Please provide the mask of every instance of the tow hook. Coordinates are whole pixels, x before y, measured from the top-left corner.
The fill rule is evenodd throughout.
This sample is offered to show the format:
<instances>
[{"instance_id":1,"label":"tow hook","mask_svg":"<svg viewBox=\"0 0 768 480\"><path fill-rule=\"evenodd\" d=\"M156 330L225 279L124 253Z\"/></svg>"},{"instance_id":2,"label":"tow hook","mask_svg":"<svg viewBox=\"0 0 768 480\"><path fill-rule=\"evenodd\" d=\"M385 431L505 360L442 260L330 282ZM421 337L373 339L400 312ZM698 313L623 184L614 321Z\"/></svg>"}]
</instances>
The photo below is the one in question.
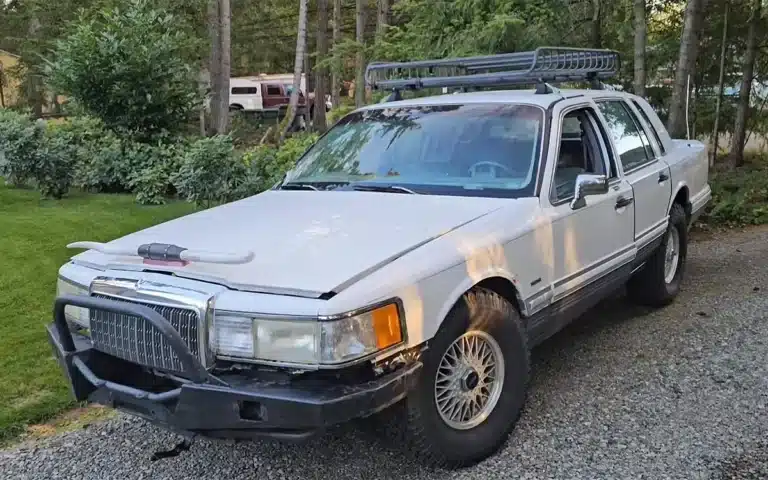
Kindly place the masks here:
<instances>
[{"instance_id":1,"label":"tow hook","mask_svg":"<svg viewBox=\"0 0 768 480\"><path fill-rule=\"evenodd\" d=\"M185 438L170 450L161 450L157 451L151 456L150 460L154 462L155 461L166 458L170 458L178 456L181 452L189 450L193 443L195 437L188 437L190 438Z\"/></svg>"}]
</instances>

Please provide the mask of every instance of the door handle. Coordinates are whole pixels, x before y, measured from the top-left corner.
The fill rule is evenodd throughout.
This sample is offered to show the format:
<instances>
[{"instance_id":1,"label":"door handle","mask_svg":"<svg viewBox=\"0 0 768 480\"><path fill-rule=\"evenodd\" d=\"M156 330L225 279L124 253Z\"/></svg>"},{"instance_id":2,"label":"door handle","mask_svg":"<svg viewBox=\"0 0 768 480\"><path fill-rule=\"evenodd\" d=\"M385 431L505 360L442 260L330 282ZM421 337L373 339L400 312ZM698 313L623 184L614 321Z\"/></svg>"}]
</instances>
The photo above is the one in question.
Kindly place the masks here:
<instances>
[{"instance_id":1,"label":"door handle","mask_svg":"<svg viewBox=\"0 0 768 480\"><path fill-rule=\"evenodd\" d=\"M661 183L669 179L669 176L663 171L659 173L658 182Z\"/></svg>"},{"instance_id":2,"label":"door handle","mask_svg":"<svg viewBox=\"0 0 768 480\"><path fill-rule=\"evenodd\" d=\"M615 208L618 209L625 207L633 203L634 199L633 197L619 197L616 203Z\"/></svg>"}]
</instances>

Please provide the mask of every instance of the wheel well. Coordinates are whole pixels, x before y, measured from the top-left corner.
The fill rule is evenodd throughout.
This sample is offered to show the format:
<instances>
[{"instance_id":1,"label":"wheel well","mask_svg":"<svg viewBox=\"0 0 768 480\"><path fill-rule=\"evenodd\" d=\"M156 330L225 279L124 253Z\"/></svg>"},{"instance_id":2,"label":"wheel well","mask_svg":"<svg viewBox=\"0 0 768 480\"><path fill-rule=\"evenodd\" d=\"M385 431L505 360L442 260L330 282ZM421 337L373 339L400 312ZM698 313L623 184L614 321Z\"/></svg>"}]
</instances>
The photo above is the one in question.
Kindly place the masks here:
<instances>
[{"instance_id":1,"label":"wheel well","mask_svg":"<svg viewBox=\"0 0 768 480\"><path fill-rule=\"evenodd\" d=\"M232 109L236 109L241 110L245 108L242 105L238 104L231 104L230 107Z\"/></svg>"},{"instance_id":2,"label":"wheel well","mask_svg":"<svg viewBox=\"0 0 768 480\"><path fill-rule=\"evenodd\" d=\"M522 314L521 301L517 289L511 281L503 277L490 277L479 282L475 287L481 287L492 291L500 295L517 308L518 313Z\"/></svg>"},{"instance_id":3,"label":"wheel well","mask_svg":"<svg viewBox=\"0 0 768 480\"><path fill-rule=\"evenodd\" d=\"M673 205L674 203L680 204L683 208L686 214L686 218L690 220L691 214L691 205L689 201L689 193L688 188L684 185L677 193L673 201Z\"/></svg>"}]
</instances>

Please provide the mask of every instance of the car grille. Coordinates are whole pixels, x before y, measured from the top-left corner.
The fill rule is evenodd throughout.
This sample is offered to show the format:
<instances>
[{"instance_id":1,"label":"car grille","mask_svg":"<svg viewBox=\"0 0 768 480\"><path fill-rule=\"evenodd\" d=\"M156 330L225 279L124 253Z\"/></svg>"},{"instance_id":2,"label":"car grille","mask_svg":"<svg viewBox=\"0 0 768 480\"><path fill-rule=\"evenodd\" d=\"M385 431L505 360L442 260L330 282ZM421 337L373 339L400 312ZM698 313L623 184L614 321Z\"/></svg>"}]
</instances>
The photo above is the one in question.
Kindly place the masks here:
<instances>
[{"instance_id":1,"label":"car grille","mask_svg":"<svg viewBox=\"0 0 768 480\"><path fill-rule=\"evenodd\" d=\"M150 323L139 317L100 310L90 309L90 335L95 349L137 364L177 373L183 373L182 364L162 333ZM179 333L193 355L199 358L200 352L198 334L199 315L195 310L130 301L131 303L147 306L162 315ZM109 296L95 295L95 297L123 301Z\"/></svg>"}]
</instances>

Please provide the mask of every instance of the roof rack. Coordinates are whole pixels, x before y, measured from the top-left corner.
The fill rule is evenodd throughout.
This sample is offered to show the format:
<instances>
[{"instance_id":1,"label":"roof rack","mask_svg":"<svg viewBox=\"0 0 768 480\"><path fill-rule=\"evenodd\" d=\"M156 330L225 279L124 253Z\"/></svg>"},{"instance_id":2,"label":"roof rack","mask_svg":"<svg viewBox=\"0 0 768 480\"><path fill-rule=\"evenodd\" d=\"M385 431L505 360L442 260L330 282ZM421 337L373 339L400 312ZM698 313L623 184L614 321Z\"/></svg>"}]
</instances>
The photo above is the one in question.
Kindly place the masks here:
<instances>
[{"instance_id":1,"label":"roof rack","mask_svg":"<svg viewBox=\"0 0 768 480\"><path fill-rule=\"evenodd\" d=\"M601 80L616 75L620 66L619 52L613 50L558 47L540 47L532 51L483 56L404 62L373 62L368 65L365 76L367 85L376 90L391 90L395 99L399 98L399 92L405 89L414 90L426 88L459 88L466 89L479 87L536 84L536 93L552 93L552 89L546 82L589 81L594 88L602 88Z\"/></svg>"}]
</instances>

